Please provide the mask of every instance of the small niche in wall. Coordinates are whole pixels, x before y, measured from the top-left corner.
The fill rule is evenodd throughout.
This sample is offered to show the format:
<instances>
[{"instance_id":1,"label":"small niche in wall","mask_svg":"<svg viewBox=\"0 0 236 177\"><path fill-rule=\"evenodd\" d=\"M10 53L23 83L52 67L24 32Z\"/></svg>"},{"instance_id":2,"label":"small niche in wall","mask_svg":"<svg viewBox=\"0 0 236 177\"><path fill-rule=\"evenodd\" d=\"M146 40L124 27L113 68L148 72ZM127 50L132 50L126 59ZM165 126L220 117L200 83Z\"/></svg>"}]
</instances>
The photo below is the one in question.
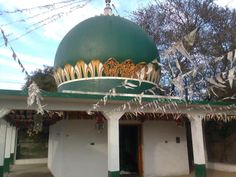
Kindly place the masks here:
<instances>
[{"instance_id":1,"label":"small niche in wall","mask_svg":"<svg viewBox=\"0 0 236 177\"><path fill-rule=\"evenodd\" d=\"M180 143L180 137L176 137L176 143Z\"/></svg>"}]
</instances>

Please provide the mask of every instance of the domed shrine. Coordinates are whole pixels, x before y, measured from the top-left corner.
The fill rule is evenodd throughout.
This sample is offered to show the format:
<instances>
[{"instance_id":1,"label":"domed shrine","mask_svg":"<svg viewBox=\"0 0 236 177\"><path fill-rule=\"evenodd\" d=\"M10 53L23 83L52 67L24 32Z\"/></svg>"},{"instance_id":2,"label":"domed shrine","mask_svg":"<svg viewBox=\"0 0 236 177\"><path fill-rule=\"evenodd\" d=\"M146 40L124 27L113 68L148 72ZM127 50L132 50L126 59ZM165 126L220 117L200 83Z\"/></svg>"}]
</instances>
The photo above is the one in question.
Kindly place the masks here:
<instances>
[{"instance_id":1,"label":"domed shrine","mask_svg":"<svg viewBox=\"0 0 236 177\"><path fill-rule=\"evenodd\" d=\"M228 175L234 175L236 171L236 143L232 144L232 138L236 137L236 121L236 107L235 102L191 101L185 101L174 96L149 95L145 92L156 86L160 78L160 69L157 65L159 58L156 46L144 31L135 24L121 17L112 15L110 4L111 0L106 0L106 7L103 15L91 18L80 23L71 30L62 40L57 50L54 65L54 75L60 93L40 91L35 83L31 83L28 90L0 90L0 177L6 176L11 171L11 164L31 163L27 168L32 168L34 173L37 169L31 164L46 163L40 166L40 175L43 167L48 167L48 174L44 173L42 175L58 177L149 177L166 176L184 176L207 177L207 168L223 172ZM29 171L20 169L22 176L30 175ZM218 136L226 130L230 130L226 137ZM227 142L230 148L224 148ZM41 136L34 136L41 131ZM26 135L27 131L32 139ZM40 111L45 113L39 116ZM47 131L42 131L43 126ZM113 94L109 98L107 94ZM224 157L224 161L218 160ZM40 141L45 138L44 142Z\"/></svg>"},{"instance_id":2,"label":"domed shrine","mask_svg":"<svg viewBox=\"0 0 236 177\"><path fill-rule=\"evenodd\" d=\"M117 93L140 93L145 90L153 87L158 83L160 76L160 71L157 65L159 58L158 52L155 44L145 32L136 24L122 17L111 15L111 13L105 13L105 15L98 16L90 18L80 23L68 32L59 45L55 56L54 67L55 71L54 76L58 87L58 91L63 92L69 91L94 92L104 93L109 91L110 89L115 88ZM126 81L137 86L131 89L127 89L121 85Z\"/></svg>"}]
</instances>

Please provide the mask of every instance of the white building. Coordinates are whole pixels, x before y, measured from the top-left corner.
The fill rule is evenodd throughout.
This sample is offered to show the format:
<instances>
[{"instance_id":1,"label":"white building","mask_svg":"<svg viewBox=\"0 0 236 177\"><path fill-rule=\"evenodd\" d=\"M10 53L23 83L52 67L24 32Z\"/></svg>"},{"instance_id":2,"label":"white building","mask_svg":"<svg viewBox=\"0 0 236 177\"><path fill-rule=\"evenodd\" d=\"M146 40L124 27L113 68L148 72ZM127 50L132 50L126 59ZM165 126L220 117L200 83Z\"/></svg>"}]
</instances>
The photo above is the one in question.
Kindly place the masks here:
<instances>
[{"instance_id":1,"label":"white building","mask_svg":"<svg viewBox=\"0 0 236 177\"><path fill-rule=\"evenodd\" d=\"M54 65L55 71L54 77L58 85L58 93L42 92L45 110L63 112L63 116L50 126L48 156L48 167L55 177L114 177L132 175L142 177L151 177L189 174L194 158L195 177L206 177L206 168L207 158L202 124L202 120L208 116L217 117L227 109L225 117L230 119L236 112L235 104L227 103L193 102L189 103L174 97L166 97L151 94L160 78L160 68L156 65L159 58L158 52L154 43L137 25L123 18L111 14L109 0L107 0L107 6L105 10L105 15L93 17L82 22L73 28L64 38L60 44L57 51ZM0 90L0 117L6 117L10 110L30 110L36 107L28 107L26 102L27 94L23 91L16 91ZM2 118L1 122L0 163L1 168L9 168L9 160L15 151L15 128ZM234 170L235 166L219 165L217 168L224 168L224 170ZM189 155L193 151L193 158ZM1 169L0 177L3 173Z\"/></svg>"}]
</instances>

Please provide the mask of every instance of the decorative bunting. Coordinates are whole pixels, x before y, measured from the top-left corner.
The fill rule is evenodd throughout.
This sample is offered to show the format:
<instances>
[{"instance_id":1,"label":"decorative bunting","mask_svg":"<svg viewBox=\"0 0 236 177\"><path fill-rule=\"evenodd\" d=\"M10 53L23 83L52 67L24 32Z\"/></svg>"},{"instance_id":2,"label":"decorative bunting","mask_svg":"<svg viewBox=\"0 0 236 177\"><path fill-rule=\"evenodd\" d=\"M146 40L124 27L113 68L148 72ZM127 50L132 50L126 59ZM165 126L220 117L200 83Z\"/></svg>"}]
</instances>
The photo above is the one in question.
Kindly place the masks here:
<instances>
[{"instance_id":1,"label":"decorative bunting","mask_svg":"<svg viewBox=\"0 0 236 177\"><path fill-rule=\"evenodd\" d=\"M127 79L122 83L122 86L126 88L127 89L133 89L139 86L136 85L131 83L129 83Z\"/></svg>"},{"instance_id":2,"label":"decorative bunting","mask_svg":"<svg viewBox=\"0 0 236 177\"><path fill-rule=\"evenodd\" d=\"M227 53L227 58L230 62L231 66L232 67L234 59L234 53L235 52L231 51Z\"/></svg>"},{"instance_id":3,"label":"decorative bunting","mask_svg":"<svg viewBox=\"0 0 236 177\"><path fill-rule=\"evenodd\" d=\"M229 60L231 67L232 68L234 63L236 60L236 49L235 49L231 51L230 51L226 54L222 56L216 58L215 61L216 62L218 62L222 60L226 57L228 61Z\"/></svg>"},{"instance_id":4,"label":"decorative bunting","mask_svg":"<svg viewBox=\"0 0 236 177\"><path fill-rule=\"evenodd\" d=\"M164 114L168 112L172 113L174 115L174 113L179 112L177 102L168 102L162 106L158 100L154 101L145 105L143 104L142 100L144 95L149 92L155 95L154 89L156 89L159 87L154 87L156 88L146 90L131 100L125 103L112 111L119 111L128 109L130 112L133 108L135 116L142 115L145 107L149 107L153 109L153 112L161 112ZM193 46L198 28L197 28L184 37L182 41L180 41L164 52L164 54L169 56L174 54L178 51L192 63L190 54L188 53L183 44L183 40L188 43L188 45ZM121 87L128 89L133 89L140 86L142 84L136 85L131 83L125 80L122 84L110 89L106 95L96 103L92 105L92 109L89 109L87 113L91 115L101 107L100 103L106 106L108 98L116 96L116 88ZM40 115L44 113L43 107L41 104L42 99L40 90L34 81L29 87L29 96L27 100L28 106L31 106L35 103L37 106L37 111ZM184 91L184 87L183 78L185 75L192 74L193 77L195 77L197 72L197 68L194 64L194 69L182 75L181 61L176 60L176 66L180 73L179 75L172 80L172 82L175 86L181 98L183 97ZM227 54L227 58L231 63L231 68L228 73L228 78L231 89L232 87L235 76L235 68L232 67L235 60L234 52L230 52ZM225 82L219 74L216 78L208 78L207 81L212 85L210 88L216 96L217 96L213 89L216 87L221 88L225 88ZM29 76L22 63L15 52L11 46L10 46L12 53L12 57L19 65L24 73ZM209 104L200 108L210 112L209 116L215 115L214 110ZM224 108L222 108L222 112L217 114L217 119L221 119L227 116L225 112ZM1 28L1 31L6 47L9 46L7 37L6 37L4 32ZM168 64L173 76L176 76L171 65L169 61ZM193 109L188 108L188 104L186 102L186 108L190 113ZM179 119L181 115L179 114L174 116L176 120ZM160 66L164 66L156 61L152 63L156 63ZM223 60L221 56L220 60L218 57L217 61ZM141 71L140 78L144 77L143 76ZM235 99L235 96L229 98ZM226 109L231 109L231 106ZM164 98L163 101L167 101ZM40 123L40 121L36 120Z\"/></svg>"},{"instance_id":5,"label":"decorative bunting","mask_svg":"<svg viewBox=\"0 0 236 177\"><path fill-rule=\"evenodd\" d=\"M201 28L198 27L196 28L188 34L184 36L182 40L179 41L175 44L163 52L163 56L166 57L170 57L172 55L176 55L174 54L178 51L184 56L188 59L190 60L191 58L190 54L188 53L183 44L183 41L188 42L186 43L190 46L193 46L195 41L197 31Z\"/></svg>"},{"instance_id":6,"label":"decorative bunting","mask_svg":"<svg viewBox=\"0 0 236 177\"><path fill-rule=\"evenodd\" d=\"M42 95L41 97L41 92L36 83L35 82L31 82L33 83L29 86L28 91L28 95L27 102L28 106L32 106L35 103L37 106L37 113L41 114L42 116L44 113L43 106L41 104L41 100L43 100Z\"/></svg>"},{"instance_id":7,"label":"decorative bunting","mask_svg":"<svg viewBox=\"0 0 236 177\"><path fill-rule=\"evenodd\" d=\"M172 78L173 76L172 83L174 84L180 95L181 96L183 96L184 87L183 82L183 78L191 73L192 73L192 77L195 78L197 74L198 69L196 65L193 62L191 56L185 48L183 42L187 42L188 45L193 46L195 40L196 34L199 29L200 28L196 28L187 35L182 39L166 50L164 52L164 57L167 57L168 65L171 72ZM227 58L229 60L231 68L229 71L224 74L222 73L223 78L222 79L221 75L217 75L216 78L207 78L206 80L212 85L209 89L211 90L213 94L217 96L217 95L214 90L214 88L227 88L226 84L225 86L226 80L223 79L227 79L229 82L230 88L234 87L233 86L233 82L235 78L235 68L233 68L236 57L235 53L236 49L235 50L228 52L226 56ZM181 53L184 57L188 59L193 66L192 70L186 73L182 74L182 69L180 63L178 59L176 59L176 68L180 71L180 75L176 76L175 70L172 67L168 58L170 55L174 55L177 51ZM216 59L215 61L221 61L225 56L222 56L217 58ZM190 86L189 89L193 89ZM200 81L203 82L203 81L204 80Z\"/></svg>"},{"instance_id":8,"label":"decorative bunting","mask_svg":"<svg viewBox=\"0 0 236 177\"><path fill-rule=\"evenodd\" d=\"M181 98L183 97L184 93L184 84L183 79L181 74L179 74L176 78L172 79L172 83L174 84Z\"/></svg>"},{"instance_id":9,"label":"decorative bunting","mask_svg":"<svg viewBox=\"0 0 236 177\"><path fill-rule=\"evenodd\" d=\"M219 83L224 84L226 83L222 78L221 74L218 74L216 77L216 79Z\"/></svg>"},{"instance_id":10,"label":"decorative bunting","mask_svg":"<svg viewBox=\"0 0 236 177\"><path fill-rule=\"evenodd\" d=\"M210 78L205 79L211 84L212 84L216 87L221 88L225 88L226 86L222 84L216 82L214 78L212 77Z\"/></svg>"},{"instance_id":11,"label":"decorative bunting","mask_svg":"<svg viewBox=\"0 0 236 177\"><path fill-rule=\"evenodd\" d=\"M9 43L8 42L8 41L7 37L6 37L4 32L2 28L0 28L3 38L5 42L5 46L8 47L9 45L9 47L12 52L12 57L14 60L15 61L16 61L21 68L21 71L27 75L27 77L31 77L30 76L26 70L21 62L12 46L11 47Z\"/></svg>"},{"instance_id":12,"label":"decorative bunting","mask_svg":"<svg viewBox=\"0 0 236 177\"><path fill-rule=\"evenodd\" d=\"M229 84L231 89L233 86L233 81L235 78L235 73L234 75L235 71L235 68L231 68L229 71L228 76Z\"/></svg>"},{"instance_id":13,"label":"decorative bunting","mask_svg":"<svg viewBox=\"0 0 236 177\"><path fill-rule=\"evenodd\" d=\"M219 97L214 90L215 86L212 86L209 88L212 93L217 97Z\"/></svg>"},{"instance_id":14,"label":"decorative bunting","mask_svg":"<svg viewBox=\"0 0 236 177\"><path fill-rule=\"evenodd\" d=\"M13 52L12 56L15 61L16 61L17 56L15 52L11 46L12 54Z\"/></svg>"},{"instance_id":15,"label":"decorative bunting","mask_svg":"<svg viewBox=\"0 0 236 177\"><path fill-rule=\"evenodd\" d=\"M42 97L40 93L40 90L35 82L31 82L33 83L28 87L28 96L29 94L27 101L28 106L30 106L34 104L35 101L37 105L37 111L38 113L43 115L44 113L43 107L42 106L40 100L42 100ZM5 40L5 45L6 47L9 46L12 52L12 58L18 63L21 68L21 71L26 74L27 77L30 78L30 76L28 72L27 72L19 58L16 53L12 46L11 47L8 43L8 40L2 28L0 28L3 36L4 42Z\"/></svg>"},{"instance_id":16,"label":"decorative bunting","mask_svg":"<svg viewBox=\"0 0 236 177\"><path fill-rule=\"evenodd\" d=\"M195 41L197 31L201 28L198 27L196 28L187 35L184 37L185 42L187 42L189 46L193 46Z\"/></svg>"},{"instance_id":17,"label":"decorative bunting","mask_svg":"<svg viewBox=\"0 0 236 177\"><path fill-rule=\"evenodd\" d=\"M220 56L222 57L218 57L215 59L215 63L216 62L220 61L224 59L224 56Z\"/></svg>"},{"instance_id":18,"label":"decorative bunting","mask_svg":"<svg viewBox=\"0 0 236 177\"><path fill-rule=\"evenodd\" d=\"M177 58L176 60L176 65L180 72L181 74L182 72L181 67L179 62Z\"/></svg>"},{"instance_id":19,"label":"decorative bunting","mask_svg":"<svg viewBox=\"0 0 236 177\"><path fill-rule=\"evenodd\" d=\"M185 48L182 41L178 42L173 46L176 48L177 52L178 51L185 57L191 61L191 57L187 50Z\"/></svg>"},{"instance_id":20,"label":"decorative bunting","mask_svg":"<svg viewBox=\"0 0 236 177\"><path fill-rule=\"evenodd\" d=\"M2 35L4 42L4 43L7 48L8 42L8 40L3 30L3 29L0 28L1 30Z\"/></svg>"}]
</instances>

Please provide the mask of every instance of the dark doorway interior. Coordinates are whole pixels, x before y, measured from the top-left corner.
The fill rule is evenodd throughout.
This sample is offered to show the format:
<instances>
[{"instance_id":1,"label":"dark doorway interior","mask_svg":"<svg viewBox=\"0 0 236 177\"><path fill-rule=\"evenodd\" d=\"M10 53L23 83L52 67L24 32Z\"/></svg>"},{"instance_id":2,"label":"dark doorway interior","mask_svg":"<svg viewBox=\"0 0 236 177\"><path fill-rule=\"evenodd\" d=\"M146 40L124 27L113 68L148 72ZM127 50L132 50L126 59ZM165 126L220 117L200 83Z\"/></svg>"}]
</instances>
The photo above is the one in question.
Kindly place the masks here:
<instances>
[{"instance_id":1,"label":"dark doorway interior","mask_svg":"<svg viewBox=\"0 0 236 177\"><path fill-rule=\"evenodd\" d=\"M139 153L140 154L139 150L140 138L140 126L134 125L120 125L120 164L121 176L130 177L138 177L140 169L139 170L140 165L139 158L140 160Z\"/></svg>"},{"instance_id":2,"label":"dark doorway interior","mask_svg":"<svg viewBox=\"0 0 236 177\"><path fill-rule=\"evenodd\" d=\"M206 146L208 158L208 161L211 162L220 163L231 164L235 165L236 163L236 120L232 120L228 122L220 121L210 120L205 122L205 126L204 131L205 129Z\"/></svg>"},{"instance_id":3,"label":"dark doorway interior","mask_svg":"<svg viewBox=\"0 0 236 177\"><path fill-rule=\"evenodd\" d=\"M36 133L33 131L28 130L30 129L24 128L19 128L18 132L17 143L17 149L16 158L17 160L22 159L32 159L43 158L47 158L48 154L48 138L49 132L48 127L44 127L43 131L41 132Z\"/></svg>"}]
</instances>

